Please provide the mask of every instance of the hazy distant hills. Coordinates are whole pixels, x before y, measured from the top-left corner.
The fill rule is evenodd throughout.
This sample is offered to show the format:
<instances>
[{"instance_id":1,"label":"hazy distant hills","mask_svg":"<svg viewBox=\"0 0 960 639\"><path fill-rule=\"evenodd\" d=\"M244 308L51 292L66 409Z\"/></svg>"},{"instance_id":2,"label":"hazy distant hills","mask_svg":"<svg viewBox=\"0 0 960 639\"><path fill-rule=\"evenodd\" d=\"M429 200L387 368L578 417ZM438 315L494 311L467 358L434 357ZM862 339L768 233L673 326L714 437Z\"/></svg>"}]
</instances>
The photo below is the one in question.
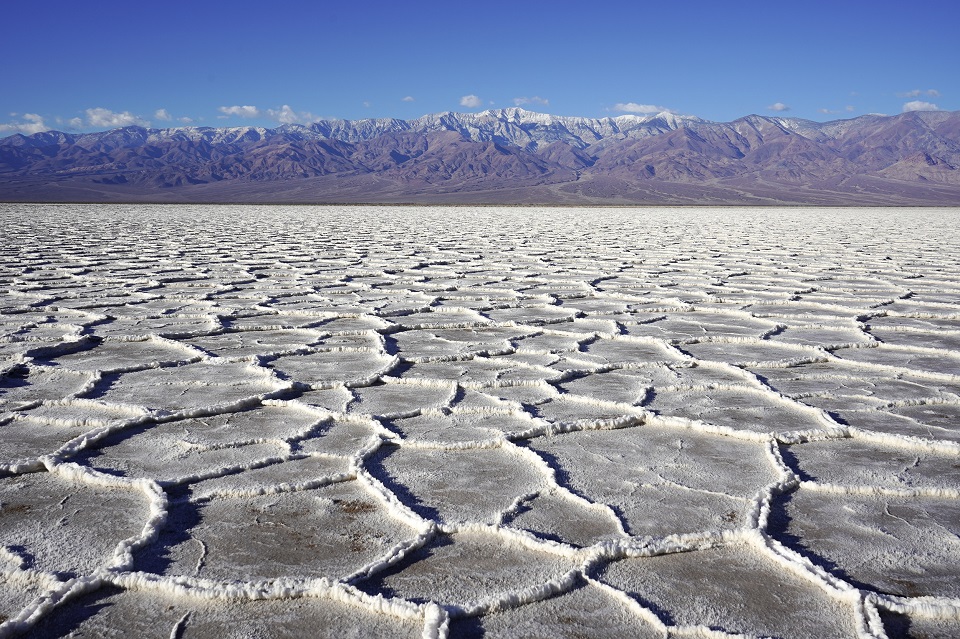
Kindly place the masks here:
<instances>
[{"instance_id":1,"label":"hazy distant hills","mask_svg":"<svg viewBox=\"0 0 960 639\"><path fill-rule=\"evenodd\" d=\"M752 115L725 124L666 113L643 117L631 115L597 119L552 116L515 108L467 114L441 113L407 121L393 119L320 121L307 126L146 129L132 126L88 135L51 132L0 138L0 201L308 202L523 203L590 204L729 204L960 205L960 112L912 112L894 116L869 116L823 123L798 119Z\"/></svg>"}]
</instances>

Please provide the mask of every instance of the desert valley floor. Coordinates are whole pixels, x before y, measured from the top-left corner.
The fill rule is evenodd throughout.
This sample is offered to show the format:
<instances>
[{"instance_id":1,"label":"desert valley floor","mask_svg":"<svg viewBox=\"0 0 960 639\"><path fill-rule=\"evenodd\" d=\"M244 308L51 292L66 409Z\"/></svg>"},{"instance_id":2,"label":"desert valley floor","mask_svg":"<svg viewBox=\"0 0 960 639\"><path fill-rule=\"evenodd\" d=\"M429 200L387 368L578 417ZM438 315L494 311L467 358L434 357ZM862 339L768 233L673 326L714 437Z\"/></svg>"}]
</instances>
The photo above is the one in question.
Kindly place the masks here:
<instances>
[{"instance_id":1,"label":"desert valley floor","mask_svg":"<svg viewBox=\"0 0 960 639\"><path fill-rule=\"evenodd\" d=\"M791 637L960 637L960 209L719 209L0 205L0 637Z\"/></svg>"}]
</instances>

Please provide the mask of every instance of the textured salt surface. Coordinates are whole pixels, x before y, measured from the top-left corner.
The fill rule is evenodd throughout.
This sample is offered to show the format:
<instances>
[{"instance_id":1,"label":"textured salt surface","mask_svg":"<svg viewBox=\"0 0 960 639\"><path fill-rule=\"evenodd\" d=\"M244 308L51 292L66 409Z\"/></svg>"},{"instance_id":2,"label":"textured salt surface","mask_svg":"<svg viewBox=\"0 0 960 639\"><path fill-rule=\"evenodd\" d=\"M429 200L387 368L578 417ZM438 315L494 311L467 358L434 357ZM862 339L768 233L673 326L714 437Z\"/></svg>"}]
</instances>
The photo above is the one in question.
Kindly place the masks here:
<instances>
[{"instance_id":1,"label":"textured salt surface","mask_svg":"<svg viewBox=\"0 0 960 639\"><path fill-rule=\"evenodd\" d=\"M752 210L4 205L0 207L0 636L643 637L959 637L960 612L960 210Z\"/></svg>"}]
</instances>

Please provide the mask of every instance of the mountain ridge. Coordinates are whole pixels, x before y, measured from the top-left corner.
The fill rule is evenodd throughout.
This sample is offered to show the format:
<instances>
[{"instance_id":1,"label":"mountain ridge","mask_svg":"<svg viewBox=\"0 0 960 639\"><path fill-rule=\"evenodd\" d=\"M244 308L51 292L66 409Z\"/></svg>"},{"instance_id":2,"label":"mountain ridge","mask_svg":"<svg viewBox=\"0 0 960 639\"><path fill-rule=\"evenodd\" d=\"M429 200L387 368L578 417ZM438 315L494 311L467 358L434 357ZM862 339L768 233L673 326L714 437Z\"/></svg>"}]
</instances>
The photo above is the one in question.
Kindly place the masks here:
<instances>
[{"instance_id":1,"label":"mountain ridge","mask_svg":"<svg viewBox=\"0 0 960 639\"><path fill-rule=\"evenodd\" d=\"M469 113L442 112L415 119L321 120L308 125L286 124L275 127L182 127L154 129L133 126L92 133L48 132L0 138L0 201L312 202L509 203L580 204L715 204L960 205L960 112L911 112L893 116L870 115L821 123L804 119L751 115L724 123L670 113L593 118L558 116L511 108Z\"/></svg>"}]
</instances>

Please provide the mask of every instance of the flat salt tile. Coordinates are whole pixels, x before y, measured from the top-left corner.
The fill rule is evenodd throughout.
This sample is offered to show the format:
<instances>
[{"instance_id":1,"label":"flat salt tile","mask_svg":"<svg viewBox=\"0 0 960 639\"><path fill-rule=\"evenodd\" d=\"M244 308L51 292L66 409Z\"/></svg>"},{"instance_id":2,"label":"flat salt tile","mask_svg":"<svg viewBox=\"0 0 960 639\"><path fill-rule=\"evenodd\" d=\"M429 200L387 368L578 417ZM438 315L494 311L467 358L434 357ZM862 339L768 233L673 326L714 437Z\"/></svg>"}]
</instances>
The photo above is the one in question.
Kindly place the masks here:
<instances>
[{"instance_id":1,"label":"flat salt tile","mask_svg":"<svg viewBox=\"0 0 960 639\"><path fill-rule=\"evenodd\" d=\"M548 485L548 478L544 473L516 451L501 447L473 449L426 449L406 447L384 447L374 457L367 460L366 465L371 472L400 494L405 503L423 516L445 522L497 523L501 514L519 497L542 489Z\"/></svg>"},{"instance_id":2,"label":"flat salt tile","mask_svg":"<svg viewBox=\"0 0 960 639\"><path fill-rule=\"evenodd\" d=\"M574 561L550 552L530 548L494 532L472 531L437 537L427 545L413 552L396 565L359 583L358 587L370 593L380 592L418 602L435 601L441 605L467 607L474 605L494 602L525 589L535 587L557 579L575 567Z\"/></svg>"},{"instance_id":3,"label":"flat salt tile","mask_svg":"<svg viewBox=\"0 0 960 639\"><path fill-rule=\"evenodd\" d=\"M960 487L960 455L877 442L866 439L855 438L813 441L787 447L784 452L791 465L804 477L817 482L853 486L879 486L898 489L933 488L956 490Z\"/></svg>"},{"instance_id":4,"label":"flat salt tile","mask_svg":"<svg viewBox=\"0 0 960 639\"><path fill-rule=\"evenodd\" d=\"M960 440L960 402L943 404L935 403L901 406L889 409L889 412L898 415L914 420L923 426L922 432L927 434L921 436L939 439Z\"/></svg>"},{"instance_id":5,"label":"flat salt tile","mask_svg":"<svg viewBox=\"0 0 960 639\"><path fill-rule=\"evenodd\" d=\"M474 622L482 631L482 636L491 638L538 637L562 639L581 639L585 637L596 639L619 639L625 637L640 639L659 639L664 637L663 629L648 620L642 618L611 593L600 587L590 584L584 584L569 592L544 600L482 616ZM460 626L467 624L458 620L451 623L451 633L460 633ZM462 635L469 636L469 630Z\"/></svg>"},{"instance_id":6,"label":"flat salt tile","mask_svg":"<svg viewBox=\"0 0 960 639\"><path fill-rule=\"evenodd\" d=\"M24 558L27 568L69 576L89 574L110 562L119 542L140 534L150 515L147 496L140 490L97 486L43 472L16 476L0 477L0 538L5 546Z\"/></svg>"},{"instance_id":7,"label":"flat salt tile","mask_svg":"<svg viewBox=\"0 0 960 639\"><path fill-rule=\"evenodd\" d=\"M566 394L552 396L536 404L533 410L536 416L554 423L575 424L586 426L603 424L607 422L632 418L638 419L648 413L644 409L635 407L629 404L587 398Z\"/></svg>"},{"instance_id":8,"label":"flat salt tile","mask_svg":"<svg viewBox=\"0 0 960 639\"><path fill-rule=\"evenodd\" d=\"M926 348L938 348L956 352L960 350L960 333L947 333L939 331L893 331L875 328L871 328L870 333L884 343L905 348L919 347Z\"/></svg>"},{"instance_id":9,"label":"flat salt tile","mask_svg":"<svg viewBox=\"0 0 960 639\"><path fill-rule=\"evenodd\" d=\"M756 340L747 342L708 342L684 344L680 348L696 358L701 359L727 363L740 366L762 365L768 362L789 362L793 360L826 357L826 354L811 347L803 347L795 345L778 343L770 340Z\"/></svg>"},{"instance_id":10,"label":"flat salt tile","mask_svg":"<svg viewBox=\"0 0 960 639\"><path fill-rule=\"evenodd\" d=\"M57 356L53 360L56 364L72 370L83 371L101 370L106 371L149 367L155 362L168 363L196 361L200 357L197 352L172 342L149 339L140 341L105 341L89 349L67 355Z\"/></svg>"},{"instance_id":11,"label":"flat salt tile","mask_svg":"<svg viewBox=\"0 0 960 639\"><path fill-rule=\"evenodd\" d=\"M193 488L193 496L200 498L214 495L227 496L237 496L298 488L323 480L345 475L350 471L349 462L346 458L322 455L291 460L204 481L197 483Z\"/></svg>"},{"instance_id":12,"label":"flat salt tile","mask_svg":"<svg viewBox=\"0 0 960 639\"><path fill-rule=\"evenodd\" d=\"M357 399L349 407L349 412L382 416L391 416L408 414L421 410L446 406L453 399L456 388L453 384L381 384L357 389L353 392Z\"/></svg>"},{"instance_id":13,"label":"flat salt tile","mask_svg":"<svg viewBox=\"0 0 960 639\"><path fill-rule=\"evenodd\" d=\"M588 337L555 332L545 333L536 333L517 339L513 343L519 352L552 353L560 353L577 352L584 341L590 338Z\"/></svg>"},{"instance_id":14,"label":"flat salt tile","mask_svg":"<svg viewBox=\"0 0 960 639\"><path fill-rule=\"evenodd\" d=\"M336 383L367 383L387 373L394 363L395 359L383 353L367 350L332 350L306 354L281 356L269 362L269 366L282 374L289 380L313 386L319 386Z\"/></svg>"},{"instance_id":15,"label":"flat salt tile","mask_svg":"<svg viewBox=\"0 0 960 639\"><path fill-rule=\"evenodd\" d=\"M611 363L641 364L661 362L671 362L680 361L684 359L678 352L670 348L664 343L654 340L628 338L601 338L585 347L585 352L596 357L600 357Z\"/></svg>"},{"instance_id":16,"label":"flat salt tile","mask_svg":"<svg viewBox=\"0 0 960 639\"><path fill-rule=\"evenodd\" d=\"M794 327L788 327L771 337L771 341L810 346L820 346L825 347L833 345L856 344L854 343L867 344L871 341L866 333L855 328L815 326L811 327L798 326Z\"/></svg>"},{"instance_id":17,"label":"flat salt tile","mask_svg":"<svg viewBox=\"0 0 960 639\"><path fill-rule=\"evenodd\" d=\"M315 389L306 391L296 397L297 401L307 405L316 407L333 412L346 412L348 405L356 399L352 391L342 386L338 386L333 388Z\"/></svg>"},{"instance_id":18,"label":"flat salt tile","mask_svg":"<svg viewBox=\"0 0 960 639\"><path fill-rule=\"evenodd\" d=\"M231 406L282 389L286 384L277 380L266 370L243 362L208 361L182 366L153 369L104 376L104 382L88 396L105 402L137 405L152 409L175 412Z\"/></svg>"},{"instance_id":19,"label":"flat salt tile","mask_svg":"<svg viewBox=\"0 0 960 639\"><path fill-rule=\"evenodd\" d=\"M0 453L0 463L12 463L33 460L42 456L52 454L72 439L92 430L92 426L70 426L50 424L44 424L22 420L18 420L0 424L0 440L4 443Z\"/></svg>"},{"instance_id":20,"label":"flat salt tile","mask_svg":"<svg viewBox=\"0 0 960 639\"><path fill-rule=\"evenodd\" d=\"M603 541L622 537L615 514L609 510L596 505L591 505L560 492L545 492L538 495L522 504L515 514L507 518L506 522L509 526L529 531L541 538L557 541L577 546L586 547Z\"/></svg>"},{"instance_id":21,"label":"flat salt tile","mask_svg":"<svg viewBox=\"0 0 960 639\"><path fill-rule=\"evenodd\" d=\"M841 423L861 429L878 433L888 433L898 435L905 435L937 441L949 441L960 442L960 430L950 427L950 421L936 425L928 422L932 421L928 417L923 421L888 410L850 410L837 408L831 413L835 419Z\"/></svg>"},{"instance_id":22,"label":"flat salt tile","mask_svg":"<svg viewBox=\"0 0 960 639\"><path fill-rule=\"evenodd\" d=\"M729 633L803 639L847 637L856 636L854 603L829 594L822 586L788 569L753 546L728 545L701 550L611 562L598 571L600 580L633 596L642 605L652 610L668 625L700 626Z\"/></svg>"},{"instance_id":23,"label":"flat salt tile","mask_svg":"<svg viewBox=\"0 0 960 639\"><path fill-rule=\"evenodd\" d=\"M674 533L742 527L752 498L762 487L776 480L778 475L760 444L688 429L642 426L615 430L581 431L533 439L527 444L554 467L562 484L591 501L611 505L623 517L630 534L664 536Z\"/></svg>"},{"instance_id":24,"label":"flat salt tile","mask_svg":"<svg viewBox=\"0 0 960 639\"><path fill-rule=\"evenodd\" d=\"M92 374L72 371L59 367L37 366L24 366L17 368L0 377L0 409L15 410L19 407L36 402L63 399L86 388L93 380Z\"/></svg>"},{"instance_id":25,"label":"flat salt tile","mask_svg":"<svg viewBox=\"0 0 960 639\"><path fill-rule=\"evenodd\" d=\"M156 318L129 318L115 319L100 323L92 327L93 334L107 338L112 337L145 336L152 335L173 338L217 331L221 326L215 317L203 318L183 318L175 316L164 316Z\"/></svg>"},{"instance_id":26,"label":"flat salt tile","mask_svg":"<svg viewBox=\"0 0 960 639\"><path fill-rule=\"evenodd\" d=\"M164 574L196 576L218 580L251 580L287 577L326 577L334 580L346 577L378 559L388 557L393 546L416 536L416 531L390 513L388 506L355 482L345 482L310 490L241 498L219 497L195 507L185 503L171 506L193 514L195 520L188 530L179 531L180 537L185 533L189 536L164 552L174 559ZM160 543L178 540L177 530L168 536L161 536Z\"/></svg>"},{"instance_id":27,"label":"flat salt tile","mask_svg":"<svg viewBox=\"0 0 960 639\"><path fill-rule=\"evenodd\" d=\"M773 433L826 428L831 426L818 412L801 404L759 390L744 388L693 390L656 390L642 406L661 415L702 421L738 430L766 433Z\"/></svg>"},{"instance_id":28,"label":"flat salt tile","mask_svg":"<svg viewBox=\"0 0 960 639\"><path fill-rule=\"evenodd\" d=\"M499 438L500 434L521 433L544 424L523 413L456 412L451 414L433 413L409 418L393 420L389 423L389 427L397 432L405 439L419 442L452 443L474 441L486 441Z\"/></svg>"},{"instance_id":29,"label":"flat salt tile","mask_svg":"<svg viewBox=\"0 0 960 639\"><path fill-rule=\"evenodd\" d=\"M179 432L161 427L145 428L136 427L127 432L113 434L77 456L77 460L89 465L97 470L124 477L153 479L160 482L176 482L189 481L199 477L236 472L261 464L266 460L281 458L288 454L290 448L278 442L256 443L242 446L208 449L197 447L181 436Z\"/></svg>"},{"instance_id":30,"label":"flat salt tile","mask_svg":"<svg viewBox=\"0 0 960 639\"><path fill-rule=\"evenodd\" d=\"M910 597L925 596L957 597L960 593L960 580L956 568L960 560L960 545L956 542L960 529L960 500L946 498L877 496L826 492L803 488L774 503L771 532L841 577L857 585L891 594Z\"/></svg>"},{"instance_id":31,"label":"flat salt tile","mask_svg":"<svg viewBox=\"0 0 960 639\"><path fill-rule=\"evenodd\" d=\"M322 332L303 329L287 329L283 330L265 330L232 332L206 337L195 337L184 341L211 354L222 357L248 357L252 355L267 355L292 351L316 343L322 336Z\"/></svg>"},{"instance_id":32,"label":"flat salt tile","mask_svg":"<svg viewBox=\"0 0 960 639\"><path fill-rule=\"evenodd\" d=\"M277 440L286 440L304 436L324 419L323 415L308 408L295 405L266 405L252 409L201 417L190 418L154 426L148 431L157 435L163 433L187 443L203 447L228 445L252 441Z\"/></svg>"},{"instance_id":33,"label":"flat salt tile","mask_svg":"<svg viewBox=\"0 0 960 639\"><path fill-rule=\"evenodd\" d=\"M292 639L307 636L323 639L390 639L394 637L416 638L421 636L424 622L419 618L407 619L377 612L358 604L344 603L331 598L309 596L266 600L222 600L173 594L161 590L124 590L107 586L64 603L43 617L29 636L60 636L64 628L71 629L72 636L93 638L148 637L165 638L175 636L184 639L211 637L256 637L266 639Z\"/></svg>"},{"instance_id":34,"label":"flat salt tile","mask_svg":"<svg viewBox=\"0 0 960 639\"><path fill-rule=\"evenodd\" d=\"M371 438L381 436L381 432L369 419L349 418L335 418L321 422L311 433L309 438L299 441L296 446L298 452L313 454L317 453L329 455L352 456L356 454L371 443Z\"/></svg>"},{"instance_id":35,"label":"flat salt tile","mask_svg":"<svg viewBox=\"0 0 960 639\"><path fill-rule=\"evenodd\" d=\"M953 375L960 375L960 353L953 351L940 351L916 350L909 347L882 344L873 348L848 348L835 351L835 355L846 360L871 365L890 366L924 372Z\"/></svg>"},{"instance_id":36,"label":"flat salt tile","mask_svg":"<svg viewBox=\"0 0 960 639\"><path fill-rule=\"evenodd\" d=\"M24 572L5 574L3 569L7 567L0 558L0 624L10 618L17 616L26 606L45 593L52 584L50 579L45 579L38 575L33 575Z\"/></svg>"},{"instance_id":37,"label":"flat salt tile","mask_svg":"<svg viewBox=\"0 0 960 639\"><path fill-rule=\"evenodd\" d=\"M572 320L576 314L576 310L552 306L525 306L489 310L482 314L496 322L514 322L521 325L539 326L545 324L550 324L560 321Z\"/></svg>"}]
</instances>

